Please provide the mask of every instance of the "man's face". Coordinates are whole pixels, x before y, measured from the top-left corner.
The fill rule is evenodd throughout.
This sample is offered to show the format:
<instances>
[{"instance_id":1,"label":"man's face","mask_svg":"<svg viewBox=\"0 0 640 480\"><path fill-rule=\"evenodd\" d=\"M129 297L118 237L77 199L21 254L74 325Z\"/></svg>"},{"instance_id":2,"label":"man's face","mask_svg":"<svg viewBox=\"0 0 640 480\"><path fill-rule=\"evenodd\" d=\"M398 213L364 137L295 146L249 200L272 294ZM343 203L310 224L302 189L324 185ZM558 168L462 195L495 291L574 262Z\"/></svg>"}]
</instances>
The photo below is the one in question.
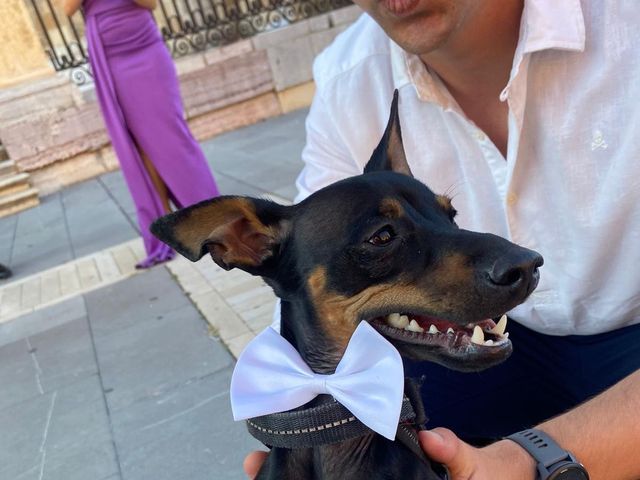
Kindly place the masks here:
<instances>
[{"instance_id":1,"label":"man's face","mask_svg":"<svg viewBox=\"0 0 640 480\"><path fill-rule=\"evenodd\" d=\"M419 55L427 54L437 49L447 43L455 32L462 27L473 11L482 2L478 0L354 0L354 2L370 15L384 30L390 38L408 52Z\"/></svg>"}]
</instances>

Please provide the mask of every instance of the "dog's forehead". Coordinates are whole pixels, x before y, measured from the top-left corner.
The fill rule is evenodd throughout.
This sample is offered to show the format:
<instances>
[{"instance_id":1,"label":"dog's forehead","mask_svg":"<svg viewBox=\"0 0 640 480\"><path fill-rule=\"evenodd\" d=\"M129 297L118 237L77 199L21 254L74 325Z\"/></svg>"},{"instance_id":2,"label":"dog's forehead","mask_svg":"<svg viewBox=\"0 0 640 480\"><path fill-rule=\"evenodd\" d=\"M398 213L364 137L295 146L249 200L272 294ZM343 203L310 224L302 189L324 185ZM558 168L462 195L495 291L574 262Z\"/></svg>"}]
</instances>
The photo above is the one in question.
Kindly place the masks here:
<instances>
[{"instance_id":1,"label":"dog's forehead","mask_svg":"<svg viewBox=\"0 0 640 480\"><path fill-rule=\"evenodd\" d=\"M375 172L349 178L333 184L320 190L309 197L301 204L300 214L301 228L325 225L327 221L332 222L335 227L347 223L352 225L357 218L369 215L379 215L395 218L402 216L405 207L410 205L424 210L424 214L429 214L431 210L446 209L450 207L446 198L435 194L426 186L420 182L410 177L392 172Z\"/></svg>"}]
</instances>

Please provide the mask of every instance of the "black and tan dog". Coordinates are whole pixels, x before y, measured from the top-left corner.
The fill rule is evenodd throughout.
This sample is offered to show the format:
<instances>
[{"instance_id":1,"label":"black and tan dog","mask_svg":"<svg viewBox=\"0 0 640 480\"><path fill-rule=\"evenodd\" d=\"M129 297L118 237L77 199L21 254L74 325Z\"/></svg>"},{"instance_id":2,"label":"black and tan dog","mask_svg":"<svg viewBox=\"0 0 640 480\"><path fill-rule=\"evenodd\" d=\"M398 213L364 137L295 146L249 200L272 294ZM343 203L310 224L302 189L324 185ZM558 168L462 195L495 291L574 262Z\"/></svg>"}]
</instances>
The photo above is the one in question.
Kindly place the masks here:
<instances>
[{"instance_id":1,"label":"black and tan dog","mask_svg":"<svg viewBox=\"0 0 640 480\"><path fill-rule=\"evenodd\" d=\"M437 195L412 177L404 155L395 94L388 128L362 174L326 187L295 206L282 206L265 200L239 197L219 197L163 217L152 226L153 233L193 262L208 253L224 269L239 268L264 278L282 301L281 332L316 373L333 373L358 322L367 321L397 347L403 357L435 362L457 370L477 371L502 362L511 354L512 346L502 327L492 321L522 302L536 288L541 256L496 236L462 230L454 223L455 211L448 197ZM259 475L258 479L438 479L437 467L420 459L400 441L392 442L370 431L364 435L334 444L298 449L273 448ZM320 398L311 403L327 401Z\"/></svg>"}]
</instances>

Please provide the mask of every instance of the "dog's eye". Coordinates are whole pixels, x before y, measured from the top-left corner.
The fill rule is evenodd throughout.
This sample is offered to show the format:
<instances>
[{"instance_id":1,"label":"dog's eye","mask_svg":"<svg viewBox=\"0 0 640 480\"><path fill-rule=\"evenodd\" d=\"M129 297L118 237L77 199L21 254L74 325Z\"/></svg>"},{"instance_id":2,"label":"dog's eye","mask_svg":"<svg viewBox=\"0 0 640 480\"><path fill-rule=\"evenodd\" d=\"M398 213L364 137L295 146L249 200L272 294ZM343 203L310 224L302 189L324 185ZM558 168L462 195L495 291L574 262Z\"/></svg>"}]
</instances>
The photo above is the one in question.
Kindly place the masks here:
<instances>
[{"instance_id":1,"label":"dog's eye","mask_svg":"<svg viewBox=\"0 0 640 480\"><path fill-rule=\"evenodd\" d=\"M395 236L395 234L391 228L392 227L384 227L376 232L373 236L369 238L368 242L373 245L382 246L387 244L392 241Z\"/></svg>"}]
</instances>

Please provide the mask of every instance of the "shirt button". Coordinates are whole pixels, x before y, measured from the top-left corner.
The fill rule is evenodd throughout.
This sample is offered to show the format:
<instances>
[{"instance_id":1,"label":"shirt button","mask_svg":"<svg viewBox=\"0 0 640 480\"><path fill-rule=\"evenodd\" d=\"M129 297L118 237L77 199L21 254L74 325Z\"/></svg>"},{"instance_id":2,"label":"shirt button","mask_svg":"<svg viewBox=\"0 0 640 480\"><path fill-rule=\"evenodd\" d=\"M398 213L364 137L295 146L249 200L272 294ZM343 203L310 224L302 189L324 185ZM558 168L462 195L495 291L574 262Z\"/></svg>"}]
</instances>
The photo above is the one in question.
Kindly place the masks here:
<instances>
[{"instance_id":1,"label":"shirt button","mask_svg":"<svg viewBox=\"0 0 640 480\"><path fill-rule=\"evenodd\" d=\"M517 201L517 195L514 193L509 193L507 196L506 200L508 205L511 206L515 205Z\"/></svg>"},{"instance_id":2,"label":"shirt button","mask_svg":"<svg viewBox=\"0 0 640 480\"><path fill-rule=\"evenodd\" d=\"M475 138L480 141L484 141L486 139L486 135L480 130L476 130L474 134Z\"/></svg>"}]
</instances>

